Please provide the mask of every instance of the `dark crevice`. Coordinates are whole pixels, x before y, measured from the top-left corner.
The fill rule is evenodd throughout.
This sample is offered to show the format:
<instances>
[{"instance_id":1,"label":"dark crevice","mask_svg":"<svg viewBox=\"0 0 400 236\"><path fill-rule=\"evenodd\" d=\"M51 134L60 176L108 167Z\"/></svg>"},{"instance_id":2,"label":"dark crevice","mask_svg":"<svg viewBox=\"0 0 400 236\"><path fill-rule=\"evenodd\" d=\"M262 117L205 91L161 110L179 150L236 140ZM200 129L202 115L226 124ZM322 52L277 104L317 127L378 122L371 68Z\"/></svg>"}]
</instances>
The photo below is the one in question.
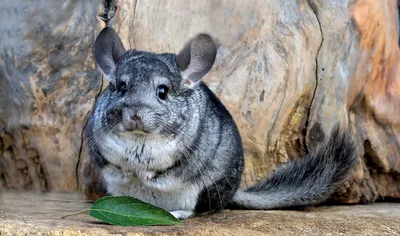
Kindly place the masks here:
<instances>
[{"instance_id":1,"label":"dark crevice","mask_svg":"<svg viewBox=\"0 0 400 236\"><path fill-rule=\"evenodd\" d=\"M368 169L370 173L375 171L376 172L383 173L384 171L384 165L373 149L369 140L365 140L363 145L364 147L364 159L366 166Z\"/></svg>"},{"instance_id":2,"label":"dark crevice","mask_svg":"<svg viewBox=\"0 0 400 236\"><path fill-rule=\"evenodd\" d=\"M84 140L84 133L86 126L87 122L87 118L86 120L83 127L81 132L81 136L79 150L77 161L75 166L76 184L76 189L78 193L80 192L80 188L79 171L79 167L81 159L82 152L83 148Z\"/></svg>"},{"instance_id":3,"label":"dark crevice","mask_svg":"<svg viewBox=\"0 0 400 236\"><path fill-rule=\"evenodd\" d=\"M307 118L303 132L304 140L303 144L305 152L307 153L309 152L309 148L307 146L307 142L306 140L308 128L310 122L310 118L311 110L315 97L318 86L318 72L319 68L318 59L321 47L322 47L324 41L324 37L321 23L318 17L317 9L312 0L308 0L309 5L311 9L314 13L318 23L321 36L321 41L317 51L317 54L315 60L315 66L316 64L315 73L315 78L316 82L312 97L310 103L307 113Z\"/></svg>"},{"instance_id":4,"label":"dark crevice","mask_svg":"<svg viewBox=\"0 0 400 236\"><path fill-rule=\"evenodd\" d=\"M379 196L375 201L376 202L387 202L400 203L400 198L392 197Z\"/></svg>"},{"instance_id":5,"label":"dark crevice","mask_svg":"<svg viewBox=\"0 0 400 236\"><path fill-rule=\"evenodd\" d=\"M35 150L37 154L38 155L34 158L36 158L39 166L39 179L40 181L40 177L42 177L41 179L43 180L42 185L43 183L43 190L47 190L46 191L49 189L48 182L45 175L44 171L39 161L39 155L37 151Z\"/></svg>"},{"instance_id":6,"label":"dark crevice","mask_svg":"<svg viewBox=\"0 0 400 236\"><path fill-rule=\"evenodd\" d=\"M0 175L0 188L6 188L6 180L5 173L1 172Z\"/></svg>"},{"instance_id":7,"label":"dark crevice","mask_svg":"<svg viewBox=\"0 0 400 236\"><path fill-rule=\"evenodd\" d=\"M99 18L104 21L106 26L109 26L110 21L111 21L114 16L116 11L117 11L117 7L115 4L115 0L104 0L103 4L104 10L104 12L103 13L99 15Z\"/></svg>"}]
</instances>

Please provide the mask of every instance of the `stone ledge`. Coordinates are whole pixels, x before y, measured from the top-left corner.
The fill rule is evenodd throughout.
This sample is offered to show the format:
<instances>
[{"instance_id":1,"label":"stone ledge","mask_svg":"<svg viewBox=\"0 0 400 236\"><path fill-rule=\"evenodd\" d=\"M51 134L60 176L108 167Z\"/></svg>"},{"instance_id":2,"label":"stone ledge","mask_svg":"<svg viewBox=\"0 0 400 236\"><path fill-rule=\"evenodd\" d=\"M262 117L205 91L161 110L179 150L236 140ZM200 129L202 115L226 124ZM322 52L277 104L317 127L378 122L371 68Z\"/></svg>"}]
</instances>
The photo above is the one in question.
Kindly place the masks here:
<instances>
[{"instance_id":1,"label":"stone ledge","mask_svg":"<svg viewBox=\"0 0 400 236\"><path fill-rule=\"evenodd\" d=\"M198 217L187 220L181 226L127 227L113 226L101 223L88 215L80 215L63 219L59 218L66 214L79 211L90 207L90 203L78 195L57 193L43 194L20 192L22 193L2 193L0 201L0 235L128 235L400 235L400 203L377 203L369 205L335 206L313 208L306 211L225 211L213 215Z\"/></svg>"}]
</instances>

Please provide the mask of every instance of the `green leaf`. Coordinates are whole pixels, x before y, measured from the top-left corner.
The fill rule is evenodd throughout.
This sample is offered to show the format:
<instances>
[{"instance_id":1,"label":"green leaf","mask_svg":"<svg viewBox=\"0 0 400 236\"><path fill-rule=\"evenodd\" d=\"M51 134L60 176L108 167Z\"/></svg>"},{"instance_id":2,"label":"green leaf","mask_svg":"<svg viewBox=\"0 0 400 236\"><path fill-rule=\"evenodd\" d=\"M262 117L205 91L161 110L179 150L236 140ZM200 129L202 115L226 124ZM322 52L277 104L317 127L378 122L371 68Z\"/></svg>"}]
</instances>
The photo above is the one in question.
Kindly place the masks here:
<instances>
[{"instance_id":1,"label":"green leaf","mask_svg":"<svg viewBox=\"0 0 400 236\"><path fill-rule=\"evenodd\" d=\"M140 226L163 225L174 225L182 223L167 211L163 209L144 202L136 198L123 196L119 197L113 197L107 196L97 200L91 207L89 210L89 214L93 217L113 225L130 226Z\"/></svg>"}]
</instances>

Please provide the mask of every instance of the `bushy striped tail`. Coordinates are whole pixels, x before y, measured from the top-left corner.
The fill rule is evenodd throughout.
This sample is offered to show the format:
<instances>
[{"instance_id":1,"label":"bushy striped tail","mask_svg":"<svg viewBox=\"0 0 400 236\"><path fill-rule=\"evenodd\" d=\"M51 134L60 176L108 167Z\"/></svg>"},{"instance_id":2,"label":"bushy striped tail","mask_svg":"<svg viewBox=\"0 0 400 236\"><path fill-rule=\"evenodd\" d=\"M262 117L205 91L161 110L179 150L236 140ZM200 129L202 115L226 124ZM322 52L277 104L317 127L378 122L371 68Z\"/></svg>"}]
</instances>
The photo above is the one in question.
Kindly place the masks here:
<instances>
[{"instance_id":1,"label":"bushy striped tail","mask_svg":"<svg viewBox=\"0 0 400 236\"><path fill-rule=\"evenodd\" d=\"M305 206L320 204L336 191L339 186L348 178L356 162L356 156L355 145L349 135L341 131L337 124L333 130L327 143L321 146L314 152L307 154L300 160L291 162L284 166L278 169L264 181L247 189L239 189L236 193L233 198L232 204L243 208L252 209L270 209L294 207Z\"/></svg>"}]
</instances>

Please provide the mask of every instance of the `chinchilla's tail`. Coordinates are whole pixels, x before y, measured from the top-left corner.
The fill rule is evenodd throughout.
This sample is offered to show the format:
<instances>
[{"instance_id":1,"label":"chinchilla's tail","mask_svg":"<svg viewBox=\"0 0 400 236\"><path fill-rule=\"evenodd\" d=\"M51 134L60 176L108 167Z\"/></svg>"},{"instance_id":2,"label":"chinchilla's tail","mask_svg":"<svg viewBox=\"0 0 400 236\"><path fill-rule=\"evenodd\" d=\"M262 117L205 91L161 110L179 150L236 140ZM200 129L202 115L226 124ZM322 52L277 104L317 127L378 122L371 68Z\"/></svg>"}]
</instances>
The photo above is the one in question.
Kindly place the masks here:
<instances>
[{"instance_id":1,"label":"chinchilla's tail","mask_svg":"<svg viewBox=\"0 0 400 236\"><path fill-rule=\"evenodd\" d=\"M269 209L299 207L319 204L326 200L330 195L334 193L337 189L349 176L356 162L356 156L355 145L349 135L340 130L336 124L327 143L319 147L316 151L306 155L300 161L294 161L278 169L266 180L247 189L239 189L234 196L232 202L233 206L250 209Z\"/></svg>"}]
</instances>

